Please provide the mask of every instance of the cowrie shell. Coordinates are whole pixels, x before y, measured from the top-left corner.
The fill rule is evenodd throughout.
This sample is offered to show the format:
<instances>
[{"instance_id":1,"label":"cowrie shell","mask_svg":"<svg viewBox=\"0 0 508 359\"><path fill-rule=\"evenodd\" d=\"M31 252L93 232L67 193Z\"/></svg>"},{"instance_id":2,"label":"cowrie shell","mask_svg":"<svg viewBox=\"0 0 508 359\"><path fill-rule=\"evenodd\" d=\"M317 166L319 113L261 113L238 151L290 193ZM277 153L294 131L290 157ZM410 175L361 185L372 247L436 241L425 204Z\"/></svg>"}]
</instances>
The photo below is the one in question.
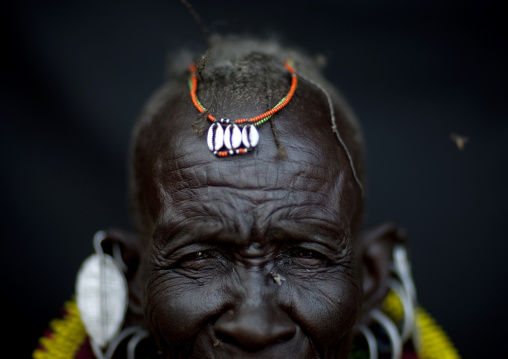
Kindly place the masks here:
<instances>
[{"instance_id":1,"label":"cowrie shell","mask_svg":"<svg viewBox=\"0 0 508 359\"><path fill-rule=\"evenodd\" d=\"M256 147L259 142L259 134L255 126L250 124L248 124L243 128L242 133L242 142L245 147L249 149L250 148Z\"/></svg>"},{"instance_id":2,"label":"cowrie shell","mask_svg":"<svg viewBox=\"0 0 508 359\"><path fill-rule=\"evenodd\" d=\"M207 139L207 143L210 150L210 151L214 152L219 150L223 147L224 143L224 131L221 125L216 123L213 123L210 127L208 132Z\"/></svg>"},{"instance_id":3,"label":"cowrie shell","mask_svg":"<svg viewBox=\"0 0 508 359\"><path fill-rule=\"evenodd\" d=\"M230 150L232 150L236 149L241 145L242 141L242 134L240 128L235 124L231 124L226 127L224 134L224 143L226 147Z\"/></svg>"}]
</instances>

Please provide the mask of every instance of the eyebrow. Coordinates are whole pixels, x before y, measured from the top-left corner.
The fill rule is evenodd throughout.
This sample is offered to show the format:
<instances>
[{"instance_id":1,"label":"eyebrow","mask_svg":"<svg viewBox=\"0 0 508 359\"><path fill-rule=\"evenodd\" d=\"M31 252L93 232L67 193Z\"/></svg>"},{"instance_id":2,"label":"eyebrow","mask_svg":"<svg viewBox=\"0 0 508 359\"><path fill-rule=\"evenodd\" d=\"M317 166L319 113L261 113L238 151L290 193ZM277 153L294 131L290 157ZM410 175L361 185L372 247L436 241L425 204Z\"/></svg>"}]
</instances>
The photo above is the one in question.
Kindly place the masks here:
<instances>
[{"instance_id":1,"label":"eyebrow","mask_svg":"<svg viewBox=\"0 0 508 359\"><path fill-rule=\"evenodd\" d=\"M157 225L154 235L155 242L165 255L169 255L181 248L197 243L241 247L248 244L251 238L246 238L246 243L239 243L238 236L231 232L221 219L203 215L203 221L197 216L188 218L176 224L173 220ZM268 224L268 228L259 235L268 239L267 243L287 243L314 242L324 246L334 252L340 250L349 243L350 235L348 227L339 225L334 221L318 218L305 217L307 218L289 218L272 221Z\"/></svg>"},{"instance_id":2,"label":"eyebrow","mask_svg":"<svg viewBox=\"0 0 508 359\"><path fill-rule=\"evenodd\" d=\"M283 219L277 222L274 226L274 232L273 234L275 237L280 236L285 240L292 239L296 242L307 242L311 241L323 245L332 251L337 251L343 246L345 242L351 239L351 235L347 226L341 226L329 221L319 218L308 218L302 219ZM284 224L290 222L292 223L288 226Z\"/></svg>"},{"instance_id":3,"label":"eyebrow","mask_svg":"<svg viewBox=\"0 0 508 359\"><path fill-rule=\"evenodd\" d=\"M221 232L224 231L224 226L220 220L210 220L210 216L203 216L202 222L195 217L186 218L182 221L177 222L173 220L156 224L156 228L153 235L153 239L157 246L162 249L165 253L167 255L181 248L194 243L199 243L212 242L216 240ZM192 221L195 223L186 223Z\"/></svg>"}]
</instances>

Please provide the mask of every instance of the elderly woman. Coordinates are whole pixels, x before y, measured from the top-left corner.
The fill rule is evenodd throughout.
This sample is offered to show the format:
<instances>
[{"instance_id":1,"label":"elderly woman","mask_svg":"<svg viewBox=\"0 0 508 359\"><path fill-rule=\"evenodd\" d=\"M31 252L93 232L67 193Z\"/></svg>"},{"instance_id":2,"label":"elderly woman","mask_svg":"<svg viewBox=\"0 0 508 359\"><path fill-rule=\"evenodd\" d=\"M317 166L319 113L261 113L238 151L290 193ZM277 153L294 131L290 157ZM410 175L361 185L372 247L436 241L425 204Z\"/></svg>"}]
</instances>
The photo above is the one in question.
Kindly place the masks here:
<instances>
[{"instance_id":1,"label":"elderly woman","mask_svg":"<svg viewBox=\"0 0 508 359\"><path fill-rule=\"evenodd\" d=\"M336 90L321 77L313 60L273 42L231 37L215 37L210 51L198 59L182 54L173 63L171 81L154 93L134 129L130 159L130 194L136 233L114 230L98 232L94 240L96 253L84 262L77 279L75 300L67 303L65 317L52 323L53 334L43 339L33 358L413 358L459 358L443 332L423 310L419 308L404 245L404 234L390 223L362 231L365 188L365 167L361 133L353 114Z\"/></svg>"}]
</instances>

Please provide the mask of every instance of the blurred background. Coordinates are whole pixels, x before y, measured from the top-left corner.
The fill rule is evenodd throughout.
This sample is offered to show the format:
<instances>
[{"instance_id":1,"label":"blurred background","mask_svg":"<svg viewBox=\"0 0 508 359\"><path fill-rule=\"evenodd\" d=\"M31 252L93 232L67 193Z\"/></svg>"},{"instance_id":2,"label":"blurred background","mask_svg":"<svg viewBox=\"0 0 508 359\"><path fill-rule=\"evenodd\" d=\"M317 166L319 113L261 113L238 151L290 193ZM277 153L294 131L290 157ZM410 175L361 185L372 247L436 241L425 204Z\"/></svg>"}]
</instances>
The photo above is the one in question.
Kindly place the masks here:
<instances>
[{"instance_id":1,"label":"blurred background","mask_svg":"<svg viewBox=\"0 0 508 359\"><path fill-rule=\"evenodd\" d=\"M494 2L371 0L289 2L260 0L248 2L195 0L191 2L212 30L224 33L279 34L284 41L327 58L326 76L343 92L361 120L368 146L369 175L366 226L390 219L407 230L420 303L436 318L453 340L464 358L501 358L507 320L508 239L505 235L508 173L506 75L506 14ZM179 1L90 0L50 1L5 1L1 3L2 46L0 92L0 223L3 237L0 263L2 319L9 339L3 343L20 357L29 357L52 317L58 316L63 302L73 297L76 272L84 259L92 253L92 236L97 230L114 226L131 228L126 202L126 156L131 128L145 100L165 79L165 65L168 53L182 46L205 50L198 26ZM452 138L453 134L468 138L462 150Z\"/></svg>"}]
</instances>

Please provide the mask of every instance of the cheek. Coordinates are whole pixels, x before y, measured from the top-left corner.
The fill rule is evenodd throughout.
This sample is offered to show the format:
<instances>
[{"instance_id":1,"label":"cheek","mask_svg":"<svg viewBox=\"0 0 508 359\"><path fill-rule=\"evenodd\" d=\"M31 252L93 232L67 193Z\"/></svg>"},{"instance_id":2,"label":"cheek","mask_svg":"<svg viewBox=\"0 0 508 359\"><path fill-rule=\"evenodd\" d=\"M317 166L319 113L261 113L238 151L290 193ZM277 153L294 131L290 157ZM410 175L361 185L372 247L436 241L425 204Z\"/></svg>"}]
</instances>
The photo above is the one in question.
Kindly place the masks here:
<instances>
[{"instance_id":1,"label":"cheek","mask_svg":"<svg viewBox=\"0 0 508 359\"><path fill-rule=\"evenodd\" d=\"M168 345L173 353L191 345L195 337L202 328L204 323L208 322L220 312L224 302L220 281L214 280L207 280L205 285L198 280L186 277L172 271L160 271L154 273L147 283L145 295L144 311L153 333Z\"/></svg>"},{"instance_id":2,"label":"cheek","mask_svg":"<svg viewBox=\"0 0 508 359\"><path fill-rule=\"evenodd\" d=\"M315 276L292 286L292 301L296 319L301 327L312 339L318 348L322 348L326 352L336 352L340 349L334 347L343 344L341 339L350 332L354 324L360 308L360 299L361 295L359 283L356 279L340 273L330 273L320 276Z\"/></svg>"}]
</instances>

